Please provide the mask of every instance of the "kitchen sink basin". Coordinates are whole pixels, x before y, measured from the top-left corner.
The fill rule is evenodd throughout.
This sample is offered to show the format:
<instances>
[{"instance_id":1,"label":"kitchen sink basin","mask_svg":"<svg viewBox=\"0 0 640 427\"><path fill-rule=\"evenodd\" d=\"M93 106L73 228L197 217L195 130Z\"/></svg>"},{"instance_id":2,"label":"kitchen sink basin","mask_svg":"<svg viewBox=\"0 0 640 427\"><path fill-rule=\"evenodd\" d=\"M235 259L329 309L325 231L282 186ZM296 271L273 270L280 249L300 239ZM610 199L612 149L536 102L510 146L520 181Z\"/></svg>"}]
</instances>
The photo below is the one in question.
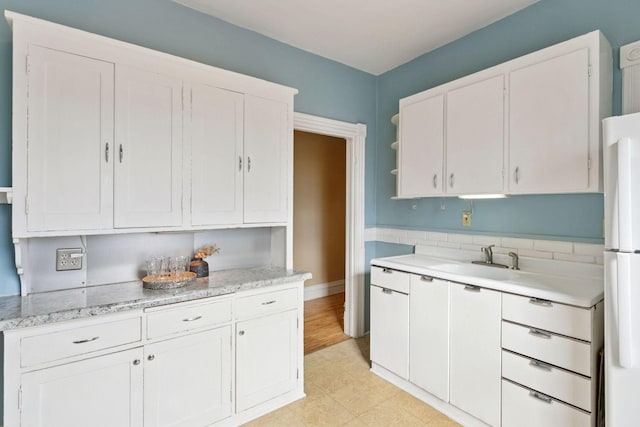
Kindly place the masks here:
<instances>
[{"instance_id":1,"label":"kitchen sink basin","mask_svg":"<svg viewBox=\"0 0 640 427\"><path fill-rule=\"evenodd\" d=\"M516 279L520 276L518 273L512 270L474 264L444 264L440 265L431 266L432 269L450 273L487 279L505 281Z\"/></svg>"}]
</instances>

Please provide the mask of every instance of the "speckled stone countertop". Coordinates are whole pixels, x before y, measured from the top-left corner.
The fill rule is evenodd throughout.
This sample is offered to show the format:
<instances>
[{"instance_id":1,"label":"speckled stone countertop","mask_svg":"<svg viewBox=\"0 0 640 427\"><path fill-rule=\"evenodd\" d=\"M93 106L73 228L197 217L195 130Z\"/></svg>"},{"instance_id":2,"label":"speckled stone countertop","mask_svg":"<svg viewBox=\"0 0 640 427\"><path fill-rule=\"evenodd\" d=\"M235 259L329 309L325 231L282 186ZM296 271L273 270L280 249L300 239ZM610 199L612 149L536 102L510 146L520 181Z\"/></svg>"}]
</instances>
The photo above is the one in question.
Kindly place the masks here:
<instances>
[{"instance_id":1,"label":"speckled stone countertop","mask_svg":"<svg viewBox=\"0 0 640 427\"><path fill-rule=\"evenodd\" d=\"M233 293L241 291L307 280L312 277L310 273L294 270L288 270L281 268L265 267L220 271L211 273L208 279L199 279L194 283L177 289L159 290L143 289L141 281L128 282L33 294L23 297L18 296L0 297L0 331L47 324L55 322L168 304Z\"/></svg>"}]
</instances>

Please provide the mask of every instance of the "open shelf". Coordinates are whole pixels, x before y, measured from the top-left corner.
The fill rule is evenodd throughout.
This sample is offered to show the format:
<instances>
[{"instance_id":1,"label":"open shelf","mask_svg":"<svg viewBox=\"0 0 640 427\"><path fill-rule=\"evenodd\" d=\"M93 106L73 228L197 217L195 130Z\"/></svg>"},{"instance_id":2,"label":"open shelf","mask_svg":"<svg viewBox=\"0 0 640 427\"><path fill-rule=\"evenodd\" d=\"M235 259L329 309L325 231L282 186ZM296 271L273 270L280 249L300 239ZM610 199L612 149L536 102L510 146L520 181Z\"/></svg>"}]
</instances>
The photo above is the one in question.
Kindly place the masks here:
<instances>
[{"instance_id":1,"label":"open shelf","mask_svg":"<svg viewBox=\"0 0 640 427\"><path fill-rule=\"evenodd\" d=\"M12 203L12 199L13 193L12 187L0 187L0 204L10 204Z\"/></svg>"}]
</instances>

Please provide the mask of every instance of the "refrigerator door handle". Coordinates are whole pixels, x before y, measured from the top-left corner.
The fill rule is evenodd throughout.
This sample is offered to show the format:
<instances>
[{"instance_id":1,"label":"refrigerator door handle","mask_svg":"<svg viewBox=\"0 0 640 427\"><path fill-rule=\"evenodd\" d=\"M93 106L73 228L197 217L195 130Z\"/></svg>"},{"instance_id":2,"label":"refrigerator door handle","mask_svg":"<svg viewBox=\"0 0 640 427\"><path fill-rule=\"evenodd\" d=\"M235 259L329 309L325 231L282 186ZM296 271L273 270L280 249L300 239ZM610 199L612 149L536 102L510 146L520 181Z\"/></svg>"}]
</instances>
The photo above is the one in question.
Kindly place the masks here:
<instances>
[{"instance_id":1,"label":"refrigerator door handle","mask_svg":"<svg viewBox=\"0 0 640 427\"><path fill-rule=\"evenodd\" d=\"M633 225L632 198L634 196L631 183L632 177L632 158L631 154L632 146L632 139L624 137L618 141L618 211L618 233L619 245L618 249L622 251L633 251L633 234L632 229Z\"/></svg>"},{"instance_id":2,"label":"refrigerator door handle","mask_svg":"<svg viewBox=\"0 0 640 427\"><path fill-rule=\"evenodd\" d=\"M622 368L631 368L633 365L633 352L632 333L631 310L631 254L624 254L618 253L617 291L618 325L618 347L619 363Z\"/></svg>"}]
</instances>

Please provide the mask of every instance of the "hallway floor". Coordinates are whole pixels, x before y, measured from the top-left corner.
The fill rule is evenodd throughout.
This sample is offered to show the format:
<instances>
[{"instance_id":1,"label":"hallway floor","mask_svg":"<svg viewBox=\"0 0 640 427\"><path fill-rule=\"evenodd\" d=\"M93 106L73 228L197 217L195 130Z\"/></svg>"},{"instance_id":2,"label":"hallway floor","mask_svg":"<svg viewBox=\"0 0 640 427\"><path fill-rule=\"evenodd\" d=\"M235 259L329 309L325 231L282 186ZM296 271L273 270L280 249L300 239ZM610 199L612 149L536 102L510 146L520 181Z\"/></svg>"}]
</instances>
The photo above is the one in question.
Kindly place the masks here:
<instances>
[{"instance_id":1,"label":"hallway floor","mask_svg":"<svg viewBox=\"0 0 640 427\"><path fill-rule=\"evenodd\" d=\"M369 371L369 336L355 340L350 339L312 353L305 356L305 390L307 397L251 422L245 425L253 427L270 426L274 427L295 426L375 426L383 427L392 426L438 426L447 427L460 425L431 407L380 378Z\"/></svg>"},{"instance_id":2,"label":"hallway floor","mask_svg":"<svg viewBox=\"0 0 640 427\"><path fill-rule=\"evenodd\" d=\"M339 293L316 299L305 301L304 306L304 353L305 355L326 347L350 339L344 332L344 310L345 292Z\"/></svg>"}]
</instances>

